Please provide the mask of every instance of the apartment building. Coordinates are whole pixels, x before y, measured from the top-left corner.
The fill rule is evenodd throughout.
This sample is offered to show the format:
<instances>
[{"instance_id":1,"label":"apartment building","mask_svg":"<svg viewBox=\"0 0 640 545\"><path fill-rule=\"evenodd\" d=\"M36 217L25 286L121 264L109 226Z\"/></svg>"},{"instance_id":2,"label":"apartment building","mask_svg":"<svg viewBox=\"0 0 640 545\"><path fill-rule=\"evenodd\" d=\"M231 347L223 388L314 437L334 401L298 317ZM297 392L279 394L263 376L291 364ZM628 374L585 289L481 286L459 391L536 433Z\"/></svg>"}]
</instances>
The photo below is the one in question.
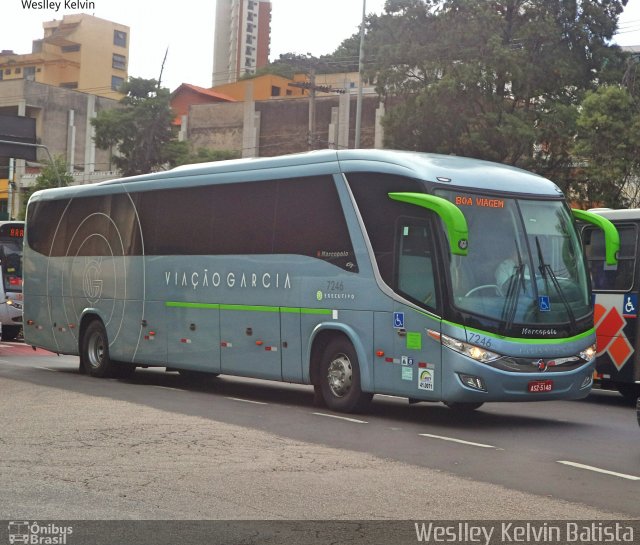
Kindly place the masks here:
<instances>
[{"instance_id":1,"label":"apartment building","mask_svg":"<svg viewBox=\"0 0 640 545\"><path fill-rule=\"evenodd\" d=\"M33 40L32 53L17 54L11 50L0 51L0 80L11 80L22 79L59 87L80 91L107 98L120 99L123 95L117 90L128 79L130 28L126 26L86 14L65 15L62 19L43 23L43 38Z\"/></svg>"},{"instance_id":2,"label":"apartment building","mask_svg":"<svg viewBox=\"0 0 640 545\"><path fill-rule=\"evenodd\" d=\"M242 75L255 73L256 69L265 66L268 62L270 39L271 0L217 0L214 43L212 83L213 87L224 84L236 82Z\"/></svg>"}]
</instances>

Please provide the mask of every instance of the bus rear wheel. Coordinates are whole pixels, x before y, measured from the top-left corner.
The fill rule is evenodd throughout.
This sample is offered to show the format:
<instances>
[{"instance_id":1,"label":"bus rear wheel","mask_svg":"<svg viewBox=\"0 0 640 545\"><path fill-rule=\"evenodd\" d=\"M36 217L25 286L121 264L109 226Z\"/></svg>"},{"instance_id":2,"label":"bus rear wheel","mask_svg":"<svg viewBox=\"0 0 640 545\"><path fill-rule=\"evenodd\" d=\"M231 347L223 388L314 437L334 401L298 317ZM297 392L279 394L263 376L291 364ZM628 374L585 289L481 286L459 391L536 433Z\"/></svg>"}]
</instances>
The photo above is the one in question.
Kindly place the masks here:
<instances>
[{"instance_id":1,"label":"bus rear wheel","mask_svg":"<svg viewBox=\"0 0 640 545\"><path fill-rule=\"evenodd\" d=\"M316 391L329 409L339 412L360 412L366 409L374 395L362 391L361 387L358 357L351 343L345 339L337 338L329 342L324 351L320 365L319 383L315 385Z\"/></svg>"},{"instance_id":2,"label":"bus rear wheel","mask_svg":"<svg viewBox=\"0 0 640 545\"><path fill-rule=\"evenodd\" d=\"M104 378L113 376L115 372L114 365L109 356L108 340L106 331L103 324L100 320L93 320L86 328L82 337L80 356L82 365L86 373L92 376L100 378Z\"/></svg>"}]
</instances>

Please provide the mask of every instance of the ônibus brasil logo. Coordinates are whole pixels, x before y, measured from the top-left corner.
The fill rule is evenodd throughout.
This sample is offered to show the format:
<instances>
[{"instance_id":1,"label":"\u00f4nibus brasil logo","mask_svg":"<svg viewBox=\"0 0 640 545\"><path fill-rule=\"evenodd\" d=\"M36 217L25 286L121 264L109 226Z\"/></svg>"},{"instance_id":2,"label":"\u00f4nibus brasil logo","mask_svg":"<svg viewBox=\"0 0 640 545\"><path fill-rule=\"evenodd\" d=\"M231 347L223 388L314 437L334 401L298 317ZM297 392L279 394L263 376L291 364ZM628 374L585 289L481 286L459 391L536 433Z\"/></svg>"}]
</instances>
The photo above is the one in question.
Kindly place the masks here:
<instances>
[{"instance_id":1,"label":"\u00f4nibus brasil logo","mask_svg":"<svg viewBox=\"0 0 640 545\"><path fill-rule=\"evenodd\" d=\"M69 543L68 538L73 532L72 526L62 526L54 523L40 524L38 522L20 521L10 521L8 527L9 541L10 545L18 544L33 545L66 545Z\"/></svg>"}]
</instances>

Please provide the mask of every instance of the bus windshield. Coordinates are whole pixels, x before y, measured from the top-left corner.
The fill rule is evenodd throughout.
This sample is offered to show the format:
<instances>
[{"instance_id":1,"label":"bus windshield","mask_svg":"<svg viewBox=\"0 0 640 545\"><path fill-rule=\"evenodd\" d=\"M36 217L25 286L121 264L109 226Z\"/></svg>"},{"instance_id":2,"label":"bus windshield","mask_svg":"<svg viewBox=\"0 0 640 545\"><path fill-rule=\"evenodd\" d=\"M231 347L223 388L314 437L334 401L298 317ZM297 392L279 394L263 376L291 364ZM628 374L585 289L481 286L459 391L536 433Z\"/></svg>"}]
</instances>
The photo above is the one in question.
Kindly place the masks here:
<instances>
[{"instance_id":1,"label":"bus windshield","mask_svg":"<svg viewBox=\"0 0 640 545\"><path fill-rule=\"evenodd\" d=\"M460 310L501 322L506 333L514 324L569 324L574 332L577 319L583 318L591 312L587 278L583 265L579 240L569 210L562 201L545 201L488 196L444 190L442 196L457 204L467 219L469 230L469 250L467 256L452 256L450 267L452 278L453 304Z\"/></svg>"}]
</instances>

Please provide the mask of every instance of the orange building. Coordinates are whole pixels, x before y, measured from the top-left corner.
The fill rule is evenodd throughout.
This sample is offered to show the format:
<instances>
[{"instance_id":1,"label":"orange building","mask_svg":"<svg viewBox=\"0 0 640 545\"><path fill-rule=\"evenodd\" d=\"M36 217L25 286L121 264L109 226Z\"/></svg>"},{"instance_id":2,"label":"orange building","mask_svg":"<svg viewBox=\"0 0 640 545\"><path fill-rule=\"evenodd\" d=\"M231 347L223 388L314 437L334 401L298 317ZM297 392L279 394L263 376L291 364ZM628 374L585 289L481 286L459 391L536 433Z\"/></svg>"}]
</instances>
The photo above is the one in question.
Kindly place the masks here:
<instances>
[{"instance_id":1,"label":"orange building","mask_svg":"<svg viewBox=\"0 0 640 545\"><path fill-rule=\"evenodd\" d=\"M172 92L170 104L172 109L176 116L174 120L174 125L181 125L181 119L183 115L188 115L189 107L193 105L214 103L215 102L234 102L237 100L232 97L216 91L184 83Z\"/></svg>"},{"instance_id":2,"label":"orange building","mask_svg":"<svg viewBox=\"0 0 640 545\"><path fill-rule=\"evenodd\" d=\"M247 88L252 87L250 99L255 101L286 97L286 98L301 97L305 95L304 90L298 87L293 87L288 84L295 82L287 78L281 76L270 74L267 74L253 78L240 80L234 83L223 84L212 88L211 90L233 97L236 101L243 101L247 99Z\"/></svg>"}]
</instances>

